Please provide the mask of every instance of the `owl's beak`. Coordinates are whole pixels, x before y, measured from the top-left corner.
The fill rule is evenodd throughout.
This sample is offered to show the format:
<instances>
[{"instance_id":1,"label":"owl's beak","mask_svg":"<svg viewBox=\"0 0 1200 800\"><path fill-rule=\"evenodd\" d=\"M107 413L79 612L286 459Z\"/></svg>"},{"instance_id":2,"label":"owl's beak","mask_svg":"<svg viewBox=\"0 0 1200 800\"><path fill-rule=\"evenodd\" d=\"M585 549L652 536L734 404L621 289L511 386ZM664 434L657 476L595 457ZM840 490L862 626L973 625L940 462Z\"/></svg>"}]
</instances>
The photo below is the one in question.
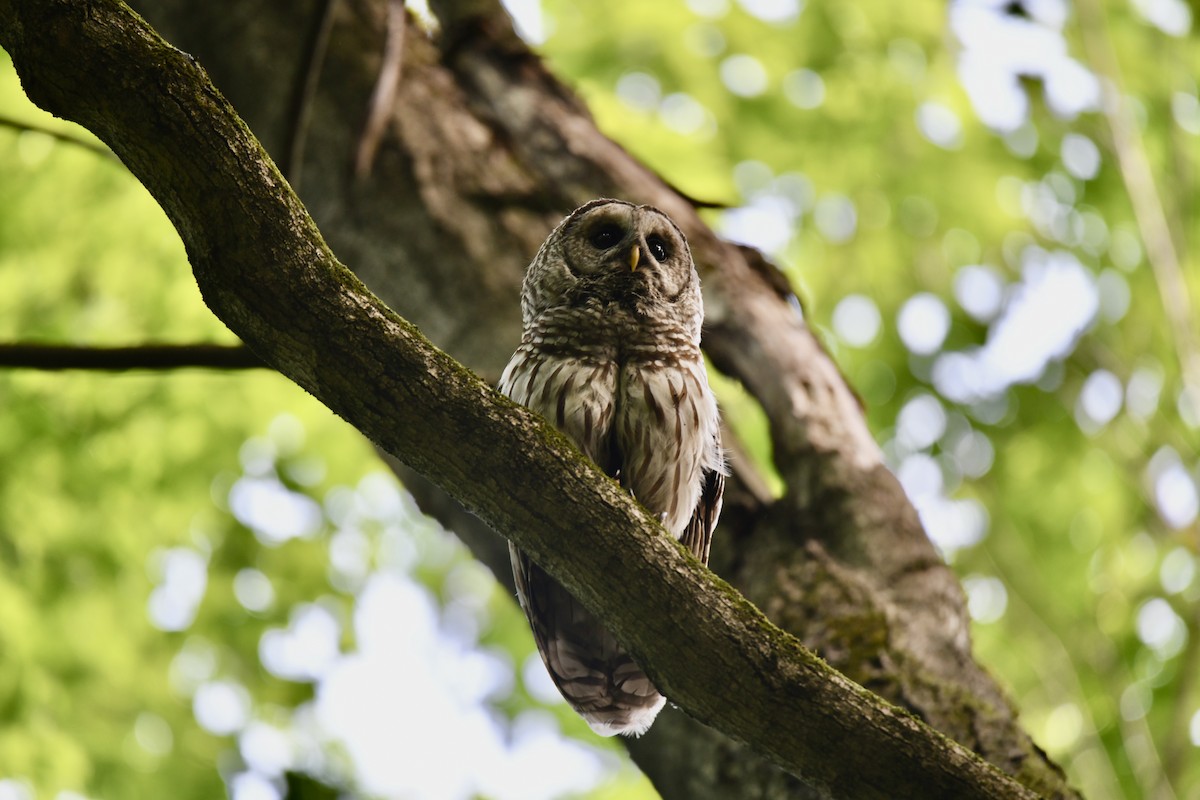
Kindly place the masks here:
<instances>
[{"instance_id":1,"label":"owl's beak","mask_svg":"<svg viewBox=\"0 0 1200 800\"><path fill-rule=\"evenodd\" d=\"M640 247L636 244L630 251L629 260L631 271L635 271L639 262L640 256Z\"/></svg>"}]
</instances>

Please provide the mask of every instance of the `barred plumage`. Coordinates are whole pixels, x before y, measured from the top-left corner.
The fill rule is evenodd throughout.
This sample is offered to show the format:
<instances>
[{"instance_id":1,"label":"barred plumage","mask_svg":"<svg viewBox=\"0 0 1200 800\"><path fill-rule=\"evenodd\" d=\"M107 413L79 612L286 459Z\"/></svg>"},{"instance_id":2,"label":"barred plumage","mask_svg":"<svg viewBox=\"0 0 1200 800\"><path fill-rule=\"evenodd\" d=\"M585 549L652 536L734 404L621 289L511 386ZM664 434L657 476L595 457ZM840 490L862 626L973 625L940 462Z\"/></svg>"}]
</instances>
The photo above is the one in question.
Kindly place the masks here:
<instances>
[{"instance_id":1,"label":"barred plumage","mask_svg":"<svg viewBox=\"0 0 1200 800\"><path fill-rule=\"evenodd\" d=\"M657 209L611 200L596 200L576 210L552 232L529 267L522 292L523 339L501 378L500 389L514 400L536 410L577 443L581 450L623 485L702 561L707 562L712 531L720 511L724 479L718 414L699 348L703 311L699 282L683 234ZM517 589L543 659L559 690L597 733L639 735L649 728L665 701L631 657L588 611L514 546L510 548Z\"/></svg>"}]
</instances>

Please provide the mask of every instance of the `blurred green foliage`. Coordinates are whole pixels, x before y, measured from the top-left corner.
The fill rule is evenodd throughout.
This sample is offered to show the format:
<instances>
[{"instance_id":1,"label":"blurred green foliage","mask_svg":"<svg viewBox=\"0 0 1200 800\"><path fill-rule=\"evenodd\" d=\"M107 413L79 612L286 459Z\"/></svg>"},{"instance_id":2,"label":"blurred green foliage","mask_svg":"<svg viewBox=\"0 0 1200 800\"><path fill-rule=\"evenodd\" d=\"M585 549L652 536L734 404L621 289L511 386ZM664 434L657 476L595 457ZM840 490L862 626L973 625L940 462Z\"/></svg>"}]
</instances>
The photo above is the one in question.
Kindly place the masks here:
<instances>
[{"instance_id":1,"label":"blurred green foliage","mask_svg":"<svg viewBox=\"0 0 1200 800\"><path fill-rule=\"evenodd\" d=\"M148 618L147 601L160 579L159 562L169 547L211 552L231 530L215 502L221 477L238 469L238 448L284 409L302 420L312 447L325 460L327 475L356 476L374 462L370 448L337 418L280 376L263 371L225 374L199 371L121 375L3 371L0 379L0 778L25 779L47 798L62 790L102 797L166 796L208 798L224 792L216 760L228 744L201 731L192 718L191 698L170 689L169 673L183 634L159 631ZM234 341L202 304L180 242L162 212L118 162L37 132L0 129L0 336L2 340L73 344L129 344L147 341ZM89 139L87 133L37 112L23 96L6 55L0 65L0 107L6 115ZM205 636L232 650L255 623L244 613L225 616L206 605ZM294 553L295 566L308 570L295 594L311 598L323 583L323 557ZM227 581L214 562L210 584Z\"/></svg>"},{"instance_id":2,"label":"blurred green foliage","mask_svg":"<svg viewBox=\"0 0 1200 800\"><path fill-rule=\"evenodd\" d=\"M868 419L892 465L918 501L931 534L965 582L975 620L976 653L1011 691L1036 739L1091 798L1200 797L1200 581L1195 580L1200 533L1187 493L1196 498L1199 413L1182 401L1181 353L1117 158L1110 121L1094 106L1077 114L1057 107L1045 79L1023 76L1019 91L1029 100L1019 125L998 132L980 122L959 70L970 50L951 23L956 8L990 8L998 32L1007 18L1046 36L1086 70L1104 69L1096 42L1109 41L1193 298L1198 291L1195 261L1200 110L1196 34L1169 35L1171 3L1087 2L1104 15L1104 33L1058 3L956 4L671 0L588 4L546 1L540 46L554 70L581 92L604 130L692 197L727 205L707 213L729 235L748 238L769 248L796 288L811 321L867 404ZM367 576L392 569L427 585L445 610L468 597L478 626L467 639L516 675L510 690L487 699L495 713L516 720L532 708L552 713L567 734L593 741L562 705L544 706L521 671L532 647L519 612L494 584L470 577L465 554L409 508L369 511L382 489L374 454L355 432L285 380L268 372L113 375L0 371L0 777L69 800L73 791L94 797L218 797L244 771L245 742L204 724L196 698L200 686L238 686L249 696L251 718L278 728L303 728L315 684L263 667L262 643L308 608L337 621L338 645L344 653L357 647L353 618ZM158 208L117 162L39 133L0 127L0 340L103 344L232 340L199 300L181 246ZM954 382L947 355L977 356L1050 262L1076 268L1081 297L1064 297L1029 319L1012 346L1035 350L1051 337L1057 317L1096 303L1081 333L1042 361L1035 374L971 394ZM236 508L237 487L271 485L300 507L317 510L303 534L273 536ZM764 467L770 464L763 416L736 386L721 385L726 412ZM49 119L23 99L7 58L0 64L0 113L88 138L88 133ZM355 786L354 756L325 741L326 757L293 759L288 766L332 784ZM595 797L654 795L626 766L610 775ZM193 581L191 602L163 588ZM903 311L924 324L902 335ZM1158 28L1136 9L1160 8Z\"/></svg>"}]
</instances>

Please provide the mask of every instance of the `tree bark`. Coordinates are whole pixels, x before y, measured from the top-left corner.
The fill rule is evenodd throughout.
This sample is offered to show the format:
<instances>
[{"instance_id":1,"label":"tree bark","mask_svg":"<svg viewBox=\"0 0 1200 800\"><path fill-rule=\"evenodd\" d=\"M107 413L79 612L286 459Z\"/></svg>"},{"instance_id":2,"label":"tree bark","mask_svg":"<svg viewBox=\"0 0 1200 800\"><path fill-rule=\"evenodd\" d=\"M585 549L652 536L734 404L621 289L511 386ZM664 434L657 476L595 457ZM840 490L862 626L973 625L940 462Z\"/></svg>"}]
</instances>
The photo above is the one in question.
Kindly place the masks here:
<instances>
[{"instance_id":1,"label":"tree bark","mask_svg":"<svg viewBox=\"0 0 1200 800\"><path fill-rule=\"evenodd\" d=\"M777 501L757 490L752 465L741 461L714 549L713 567L775 621L851 679L951 737L1042 797L1075 797L1060 772L1023 733L1004 694L972 659L962 592L924 535L918 517L882 460L851 391L802 321L785 281L760 255L717 240L687 201L596 130L581 103L542 67L492 0L432 3L443 29L436 39L415 23L405 26L402 77L372 174L356 180L353 161L384 47L386 5L365 0L336 3L320 72L308 69L308 25L328 9L327 0L274 0L218 6L159 0L144 10L173 41L196 55L271 152L284 153L297 136L295 96L318 75L300 155L301 195L336 251L391 305L439 345L493 383L519 338L518 288L525 265L554 223L572 207L601 194L652 203L672 216L688 236L704 282L708 314L704 347L718 369L743 382L770 418L775 464L787 488ZM532 554L632 646L660 687L691 716L669 712L629 750L665 797L1021 797L1029 794L961 748L833 673L662 536L642 511L540 421L505 402L425 341L416 328L377 305L339 265L294 197L192 62L162 46L112 0L0 0L0 34L33 100L92 129L123 159L163 205L180 231L207 302L257 353ZM448 521L500 577L508 576L502 541L428 483L408 473L406 480L426 510ZM573 509L572 547L555 546L561 508Z\"/></svg>"}]
</instances>

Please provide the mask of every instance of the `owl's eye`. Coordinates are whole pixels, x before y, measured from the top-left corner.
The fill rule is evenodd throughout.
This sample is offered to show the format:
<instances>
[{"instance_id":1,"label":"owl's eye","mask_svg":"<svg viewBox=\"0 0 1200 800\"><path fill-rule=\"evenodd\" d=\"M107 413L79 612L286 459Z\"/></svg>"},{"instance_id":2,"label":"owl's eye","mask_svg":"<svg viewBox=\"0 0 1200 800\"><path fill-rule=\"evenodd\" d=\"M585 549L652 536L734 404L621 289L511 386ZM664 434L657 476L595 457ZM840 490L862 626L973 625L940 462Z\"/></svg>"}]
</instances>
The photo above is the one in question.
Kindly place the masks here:
<instances>
[{"instance_id":1,"label":"owl's eye","mask_svg":"<svg viewBox=\"0 0 1200 800\"><path fill-rule=\"evenodd\" d=\"M652 236L647 239L647 244L651 255L659 262L665 261L669 254L669 249L666 243L661 237L656 236Z\"/></svg>"},{"instance_id":2,"label":"owl's eye","mask_svg":"<svg viewBox=\"0 0 1200 800\"><path fill-rule=\"evenodd\" d=\"M609 224L603 225L591 233L588 240L592 246L599 250L606 250L616 245L622 238L620 229L616 225Z\"/></svg>"}]
</instances>

